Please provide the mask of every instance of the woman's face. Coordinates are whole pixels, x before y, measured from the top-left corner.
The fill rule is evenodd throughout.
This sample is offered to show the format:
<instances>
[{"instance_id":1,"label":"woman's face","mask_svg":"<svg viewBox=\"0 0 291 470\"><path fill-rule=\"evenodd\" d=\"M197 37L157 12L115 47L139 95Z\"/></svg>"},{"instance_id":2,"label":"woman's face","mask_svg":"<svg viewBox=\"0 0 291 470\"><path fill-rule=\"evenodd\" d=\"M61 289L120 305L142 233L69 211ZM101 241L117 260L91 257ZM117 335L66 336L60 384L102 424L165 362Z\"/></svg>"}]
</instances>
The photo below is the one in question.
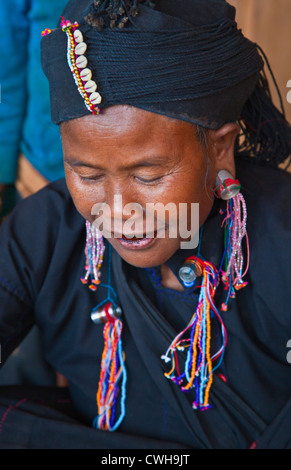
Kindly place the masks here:
<instances>
[{"instance_id":1,"label":"woman's face","mask_svg":"<svg viewBox=\"0 0 291 470\"><path fill-rule=\"evenodd\" d=\"M77 209L84 218L92 222L96 219L96 215L92 215L92 207L99 203L103 205L102 226L109 241L123 259L134 266L147 267L163 264L180 248L185 232L181 236L177 220L177 235L174 239L170 227L171 218L167 217L168 212L164 211L166 224L160 215L167 204L171 204L173 218L177 207L178 218L183 216L178 204L183 203L187 210L187 227L184 227L188 236L192 229L189 224L201 225L209 214L213 203L216 172L215 158L211 150L207 150L198 140L194 126L186 122L155 114L132 107L119 105L108 108L98 116L90 115L63 123L61 127L66 178L68 187ZM161 212L155 213L153 231L148 238L146 222L152 204L161 203ZM191 219L191 203L199 203L199 222ZM130 213L128 203L135 209Z\"/></svg>"}]
</instances>

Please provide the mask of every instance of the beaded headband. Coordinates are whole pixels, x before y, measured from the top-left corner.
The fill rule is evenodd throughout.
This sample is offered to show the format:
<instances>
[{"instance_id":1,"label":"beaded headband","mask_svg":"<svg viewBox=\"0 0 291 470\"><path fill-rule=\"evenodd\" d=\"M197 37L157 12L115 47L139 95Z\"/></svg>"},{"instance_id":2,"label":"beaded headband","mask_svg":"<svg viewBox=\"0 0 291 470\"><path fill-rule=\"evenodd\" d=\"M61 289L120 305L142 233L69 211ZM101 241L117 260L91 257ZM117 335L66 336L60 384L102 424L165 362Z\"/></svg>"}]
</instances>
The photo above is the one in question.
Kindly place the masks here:
<instances>
[{"instance_id":1,"label":"beaded headband","mask_svg":"<svg viewBox=\"0 0 291 470\"><path fill-rule=\"evenodd\" d=\"M203 19L204 27L197 23L197 16L192 10L198 10L200 15L203 9L198 0L189 1L194 23L176 15L158 10L159 4L155 9L141 3L137 13L123 17L112 28L114 14L108 11L106 0L94 1L94 9L90 0L70 0L56 29L44 37L41 44L43 68L50 84L52 119L56 124L91 113L99 114L101 109L114 105L124 104L214 129L228 122L236 120L243 105L254 89L262 61L253 44L245 38L235 26L233 9L223 1L218 5L216 1L212 1L215 13L208 9ZM171 2L177 9L186 7L184 2L168 1L167 9ZM66 47L62 36L65 31L67 38ZM68 69L73 75L73 81L69 80ZM105 24L102 30L98 27L100 22ZM109 1L112 6L121 2ZM78 99L74 88L82 99ZM106 9L106 18L102 16ZM214 51L220 51L221 57Z\"/></svg>"},{"instance_id":2,"label":"beaded headband","mask_svg":"<svg viewBox=\"0 0 291 470\"><path fill-rule=\"evenodd\" d=\"M151 112L182 120L210 129L217 129L227 122L239 121L243 136L236 151L256 156L257 161L276 166L287 159L290 154L290 125L286 120L280 93L267 59L260 47L245 38L235 22L235 9L224 0L155 0L154 8L150 0L70 0L62 14L69 22L62 19L53 31L46 30L41 42L42 65L50 86L51 111L52 121L56 124L84 116L90 113L98 114L101 110L113 105L129 105ZM277 109L274 105L263 65L268 67L278 94L282 109ZM91 77L98 77L98 90L93 91L97 84Z\"/></svg>"},{"instance_id":3,"label":"beaded headband","mask_svg":"<svg viewBox=\"0 0 291 470\"><path fill-rule=\"evenodd\" d=\"M64 20L63 17L61 25L63 31L66 32L68 40L67 53L67 60L80 94L83 98L86 106L89 111L96 115L100 114L100 109L96 106L102 102L102 97L97 91L97 86L96 82L92 80L92 71L87 67L88 61L85 55L84 55L87 49L87 45L84 41L82 32L78 29L79 25L76 21L73 25L69 20Z\"/></svg>"},{"instance_id":4,"label":"beaded headband","mask_svg":"<svg viewBox=\"0 0 291 470\"><path fill-rule=\"evenodd\" d=\"M62 16L61 26L62 30L67 34L67 61L73 76L75 83L87 109L95 115L99 115L101 111L98 105L102 102L102 98L99 92L97 92L97 83L92 80L92 71L88 67L88 60L84 53L87 51L87 45L84 41L83 35L79 28L78 22L71 23L69 20L65 20ZM53 31L47 28L41 34L42 37L49 35Z\"/></svg>"}]
</instances>

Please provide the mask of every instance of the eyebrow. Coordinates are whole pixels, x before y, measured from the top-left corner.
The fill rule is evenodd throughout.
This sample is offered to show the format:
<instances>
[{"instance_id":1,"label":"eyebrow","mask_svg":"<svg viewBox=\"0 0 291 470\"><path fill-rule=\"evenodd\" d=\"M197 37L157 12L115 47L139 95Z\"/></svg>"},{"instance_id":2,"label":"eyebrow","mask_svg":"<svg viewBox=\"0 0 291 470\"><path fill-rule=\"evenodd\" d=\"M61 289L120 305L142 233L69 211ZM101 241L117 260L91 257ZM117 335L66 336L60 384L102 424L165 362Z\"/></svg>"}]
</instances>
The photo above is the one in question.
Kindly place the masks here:
<instances>
[{"instance_id":1,"label":"eyebrow","mask_svg":"<svg viewBox=\"0 0 291 470\"><path fill-rule=\"evenodd\" d=\"M131 165L126 165L121 169L125 169L132 170L141 167L155 167L164 166L166 162L170 162L170 158L165 156L163 157L145 157L145 159L138 162L136 162ZM68 157L64 157L64 162L73 167L86 167L97 170L104 170L104 168L97 165L92 164L88 162Z\"/></svg>"}]
</instances>

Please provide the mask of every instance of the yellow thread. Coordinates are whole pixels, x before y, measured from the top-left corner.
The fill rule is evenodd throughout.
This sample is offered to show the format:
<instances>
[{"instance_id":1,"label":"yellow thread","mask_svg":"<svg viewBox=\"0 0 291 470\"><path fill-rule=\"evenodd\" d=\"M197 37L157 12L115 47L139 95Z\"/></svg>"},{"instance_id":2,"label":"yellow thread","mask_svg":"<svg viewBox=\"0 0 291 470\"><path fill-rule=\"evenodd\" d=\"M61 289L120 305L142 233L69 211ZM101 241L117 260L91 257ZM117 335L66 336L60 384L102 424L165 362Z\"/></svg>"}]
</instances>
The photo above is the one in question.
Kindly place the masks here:
<instances>
[{"instance_id":1,"label":"yellow thread","mask_svg":"<svg viewBox=\"0 0 291 470\"><path fill-rule=\"evenodd\" d=\"M185 390L188 390L192 387L194 379L195 379L196 369L197 349L196 345L197 345L198 336L199 332L199 323L201 322L197 322L194 338L193 345L193 359L192 363L190 380L186 386L185 385Z\"/></svg>"},{"instance_id":2,"label":"yellow thread","mask_svg":"<svg viewBox=\"0 0 291 470\"><path fill-rule=\"evenodd\" d=\"M211 330L210 317L210 305L208 301L207 304L207 329L206 350L206 356L208 364L209 380L205 391L204 406L208 406L209 394L210 390L213 380L212 369L212 365L210 353Z\"/></svg>"},{"instance_id":3,"label":"yellow thread","mask_svg":"<svg viewBox=\"0 0 291 470\"><path fill-rule=\"evenodd\" d=\"M98 411L99 416L101 412L101 410L104 406L105 405L101 403L101 386L102 378L100 375L98 390L96 396L97 405ZM107 323L104 327L104 332L105 342L107 345L108 341L108 328L111 326L108 324ZM106 347L104 347L101 359L101 371L104 363L107 353ZM105 424L105 428L103 429L107 429L107 424Z\"/></svg>"}]
</instances>

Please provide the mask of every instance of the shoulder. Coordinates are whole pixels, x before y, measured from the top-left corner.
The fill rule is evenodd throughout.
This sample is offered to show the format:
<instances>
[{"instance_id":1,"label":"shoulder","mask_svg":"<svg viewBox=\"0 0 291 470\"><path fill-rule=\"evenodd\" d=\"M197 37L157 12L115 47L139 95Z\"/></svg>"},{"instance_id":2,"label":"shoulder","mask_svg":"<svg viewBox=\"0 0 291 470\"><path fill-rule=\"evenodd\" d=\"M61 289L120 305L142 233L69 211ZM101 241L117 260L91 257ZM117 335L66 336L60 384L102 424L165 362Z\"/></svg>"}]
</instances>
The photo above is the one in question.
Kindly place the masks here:
<instances>
[{"instance_id":1,"label":"shoulder","mask_svg":"<svg viewBox=\"0 0 291 470\"><path fill-rule=\"evenodd\" d=\"M30 206L37 205L41 202L45 201L54 203L59 204L60 202L64 203L66 201L70 204L71 197L67 187L65 179L59 179L59 180L52 182L47 185L42 189L28 197L20 201L20 204Z\"/></svg>"},{"instance_id":2,"label":"shoulder","mask_svg":"<svg viewBox=\"0 0 291 470\"><path fill-rule=\"evenodd\" d=\"M256 225L256 230L263 225L266 235L272 228L280 236L279 228L282 228L291 235L291 173L280 169L261 166L254 163L250 159L237 162L237 176L241 184L241 190L247 204L249 223Z\"/></svg>"},{"instance_id":3,"label":"shoulder","mask_svg":"<svg viewBox=\"0 0 291 470\"><path fill-rule=\"evenodd\" d=\"M15 208L5 221L0 231L0 238L12 236L21 242L30 245L35 241L38 246L51 242L55 239L68 233L77 233L84 225L84 219L76 209L66 184L65 179L61 179L51 183L36 193L18 202Z\"/></svg>"},{"instance_id":4,"label":"shoulder","mask_svg":"<svg viewBox=\"0 0 291 470\"><path fill-rule=\"evenodd\" d=\"M30 227L37 227L39 231L43 225L49 225L52 229L58 225L65 215L77 219L81 217L76 210L64 179L57 180L59 181L51 183L36 193L18 202L16 206L3 225L4 227L8 226L15 225L19 228L22 226L24 230Z\"/></svg>"},{"instance_id":5,"label":"shoulder","mask_svg":"<svg viewBox=\"0 0 291 470\"><path fill-rule=\"evenodd\" d=\"M247 213L247 229L250 253L249 266L249 287L247 292L252 292L253 309L257 306L260 311L265 312L262 321L276 319L277 323L281 323L289 328L291 320L290 315L291 291L290 293L291 259L291 174L283 170L261 167L251 163L240 163L237 174L242 186L241 191L246 201Z\"/></svg>"},{"instance_id":6,"label":"shoulder","mask_svg":"<svg viewBox=\"0 0 291 470\"><path fill-rule=\"evenodd\" d=\"M291 195L291 173L282 169L258 165L250 158L248 159L237 160L237 169L238 177L242 185L242 191L246 192L246 197L251 197L256 195L260 199L264 198L267 202L274 199L279 201Z\"/></svg>"},{"instance_id":7,"label":"shoulder","mask_svg":"<svg viewBox=\"0 0 291 470\"><path fill-rule=\"evenodd\" d=\"M0 227L0 278L22 289L23 297L33 298L40 289L45 279L47 271L53 268L61 270L71 258L77 247L81 246L80 241L84 240L84 220L76 210L64 180L60 180L50 184L40 191L29 197L19 202L15 208Z\"/></svg>"},{"instance_id":8,"label":"shoulder","mask_svg":"<svg viewBox=\"0 0 291 470\"><path fill-rule=\"evenodd\" d=\"M237 172L237 176L241 184L241 191L245 199L247 208L247 225L250 236L256 246L260 244L261 248L265 248L265 258L269 250L273 258L280 255L291 243L291 173L280 169L275 169L268 167L263 167L248 161L243 161L238 164Z\"/></svg>"}]
</instances>

